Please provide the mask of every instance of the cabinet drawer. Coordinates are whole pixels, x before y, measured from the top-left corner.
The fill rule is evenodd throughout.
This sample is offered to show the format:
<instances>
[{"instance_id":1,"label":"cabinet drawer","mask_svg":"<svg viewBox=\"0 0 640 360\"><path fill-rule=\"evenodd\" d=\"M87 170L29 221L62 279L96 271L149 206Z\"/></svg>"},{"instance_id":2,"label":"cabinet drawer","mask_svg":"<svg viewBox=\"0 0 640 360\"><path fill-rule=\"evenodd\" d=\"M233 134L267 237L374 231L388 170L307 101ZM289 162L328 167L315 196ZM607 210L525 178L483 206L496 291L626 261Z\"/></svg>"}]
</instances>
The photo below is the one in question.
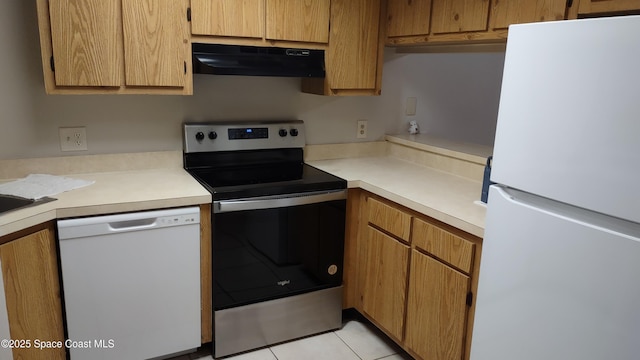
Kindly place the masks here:
<instances>
[{"instance_id":1,"label":"cabinet drawer","mask_svg":"<svg viewBox=\"0 0 640 360\"><path fill-rule=\"evenodd\" d=\"M407 242L411 241L410 240L411 215L372 198L367 198L368 216L367 221L371 224Z\"/></svg>"},{"instance_id":2,"label":"cabinet drawer","mask_svg":"<svg viewBox=\"0 0 640 360\"><path fill-rule=\"evenodd\" d=\"M467 273L471 272L473 262L474 250L475 245L471 242L422 220L415 218L413 220L413 239L415 246L429 253L447 263Z\"/></svg>"}]
</instances>

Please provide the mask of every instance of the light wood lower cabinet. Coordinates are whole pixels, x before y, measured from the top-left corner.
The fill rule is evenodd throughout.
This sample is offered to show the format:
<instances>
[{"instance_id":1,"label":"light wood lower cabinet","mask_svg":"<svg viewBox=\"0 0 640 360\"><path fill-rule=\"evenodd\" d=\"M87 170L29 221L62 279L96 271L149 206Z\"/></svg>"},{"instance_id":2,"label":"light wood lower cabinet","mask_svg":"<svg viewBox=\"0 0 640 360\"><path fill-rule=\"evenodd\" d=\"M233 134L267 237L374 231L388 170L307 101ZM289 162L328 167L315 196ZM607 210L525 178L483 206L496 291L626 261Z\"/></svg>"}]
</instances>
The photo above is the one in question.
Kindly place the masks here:
<instances>
[{"instance_id":1,"label":"light wood lower cabinet","mask_svg":"<svg viewBox=\"0 0 640 360\"><path fill-rule=\"evenodd\" d=\"M42 349L36 349L36 341L51 341L64 343L64 333L57 256L53 224L49 223L45 226L41 226L0 238L0 261L2 269L2 278L10 335L12 340L23 340L22 345L29 343L29 347L23 346L17 346L13 348L13 359L66 359L66 348Z\"/></svg>"},{"instance_id":2,"label":"light wood lower cabinet","mask_svg":"<svg viewBox=\"0 0 640 360\"><path fill-rule=\"evenodd\" d=\"M364 270L367 274L363 295L363 311L377 322L381 326L397 339L402 339L405 312L406 294L406 281L408 269L410 247L368 225L366 252L366 263Z\"/></svg>"},{"instance_id":3,"label":"light wood lower cabinet","mask_svg":"<svg viewBox=\"0 0 640 360\"><path fill-rule=\"evenodd\" d=\"M465 328L468 310L467 299L470 288L470 277L446 265L423 253L413 250L411 256L411 267L409 279L409 291L407 307L406 335L405 342L407 348L424 359L453 360L461 360L464 348Z\"/></svg>"},{"instance_id":4,"label":"light wood lower cabinet","mask_svg":"<svg viewBox=\"0 0 640 360\"><path fill-rule=\"evenodd\" d=\"M418 360L460 360L469 359L474 310L473 295L477 289L477 281L482 243L481 239L362 190L350 190L349 202L358 206L357 210L352 207L349 215L348 224L359 227L356 233L351 228L347 230L345 283L346 305L353 306Z\"/></svg>"}]
</instances>

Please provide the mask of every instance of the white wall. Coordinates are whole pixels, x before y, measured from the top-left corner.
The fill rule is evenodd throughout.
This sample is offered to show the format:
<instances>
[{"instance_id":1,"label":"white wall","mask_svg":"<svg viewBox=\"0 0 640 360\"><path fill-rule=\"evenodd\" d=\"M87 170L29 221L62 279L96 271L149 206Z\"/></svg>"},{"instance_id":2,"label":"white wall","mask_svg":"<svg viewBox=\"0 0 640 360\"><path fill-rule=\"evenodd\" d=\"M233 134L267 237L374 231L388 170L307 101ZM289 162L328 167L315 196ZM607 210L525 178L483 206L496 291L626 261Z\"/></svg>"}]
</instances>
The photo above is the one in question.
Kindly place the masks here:
<instances>
[{"instance_id":1,"label":"white wall","mask_svg":"<svg viewBox=\"0 0 640 360\"><path fill-rule=\"evenodd\" d=\"M181 150L181 125L185 120L194 121L229 119L303 119L307 125L308 143L313 144L381 140L386 133L404 132L410 118L403 116L404 99L409 96L418 97L417 120L424 131L473 142L491 144L493 140L503 59L504 54L424 54L396 55L389 48L386 53L383 80L383 95L378 97L326 97L299 93L299 79L194 75L194 96L85 95L81 96L45 95L44 91L35 5L35 1L1 0L0 7L0 159L58 156L66 155L171 150ZM89 152L61 153L59 147L58 128L66 126L86 126ZM355 139L357 119L368 119L368 139Z\"/></svg>"}]
</instances>

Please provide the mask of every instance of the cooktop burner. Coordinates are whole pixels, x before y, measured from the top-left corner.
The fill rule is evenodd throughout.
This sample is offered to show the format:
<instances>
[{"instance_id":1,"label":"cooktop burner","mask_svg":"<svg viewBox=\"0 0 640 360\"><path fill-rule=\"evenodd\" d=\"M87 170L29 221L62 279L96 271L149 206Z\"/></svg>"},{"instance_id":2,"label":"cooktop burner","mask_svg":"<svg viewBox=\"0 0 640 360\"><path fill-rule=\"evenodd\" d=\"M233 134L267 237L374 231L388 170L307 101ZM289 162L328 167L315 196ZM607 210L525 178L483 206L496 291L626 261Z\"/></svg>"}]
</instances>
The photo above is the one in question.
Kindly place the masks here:
<instances>
[{"instance_id":1,"label":"cooktop burner","mask_svg":"<svg viewBox=\"0 0 640 360\"><path fill-rule=\"evenodd\" d=\"M226 200L230 199L346 189L346 181L309 165L303 162L304 128L302 121L291 122L219 123L185 124L184 130L185 140L184 162L186 170L191 174L212 193L214 200Z\"/></svg>"}]
</instances>

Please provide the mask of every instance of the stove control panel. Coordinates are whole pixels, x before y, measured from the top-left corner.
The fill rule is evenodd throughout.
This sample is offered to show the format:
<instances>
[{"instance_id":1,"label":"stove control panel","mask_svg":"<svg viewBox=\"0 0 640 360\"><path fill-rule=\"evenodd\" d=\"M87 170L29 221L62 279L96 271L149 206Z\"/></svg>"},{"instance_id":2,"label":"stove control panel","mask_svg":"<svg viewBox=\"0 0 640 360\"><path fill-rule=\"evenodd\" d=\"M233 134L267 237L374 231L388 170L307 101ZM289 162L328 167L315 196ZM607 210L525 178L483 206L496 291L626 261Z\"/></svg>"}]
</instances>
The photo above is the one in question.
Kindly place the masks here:
<instances>
[{"instance_id":1,"label":"stove control panel","mask_svg":"<svg viewBox=\"0 0 640 360\"><path fill-rule=\"evenodd\" d=\"M264 149L285 148L301 148L305 146L305 140L304 123L298 119L293 121L234 122L184 123L184 153Z\"/></svg>"}]
</instances>

